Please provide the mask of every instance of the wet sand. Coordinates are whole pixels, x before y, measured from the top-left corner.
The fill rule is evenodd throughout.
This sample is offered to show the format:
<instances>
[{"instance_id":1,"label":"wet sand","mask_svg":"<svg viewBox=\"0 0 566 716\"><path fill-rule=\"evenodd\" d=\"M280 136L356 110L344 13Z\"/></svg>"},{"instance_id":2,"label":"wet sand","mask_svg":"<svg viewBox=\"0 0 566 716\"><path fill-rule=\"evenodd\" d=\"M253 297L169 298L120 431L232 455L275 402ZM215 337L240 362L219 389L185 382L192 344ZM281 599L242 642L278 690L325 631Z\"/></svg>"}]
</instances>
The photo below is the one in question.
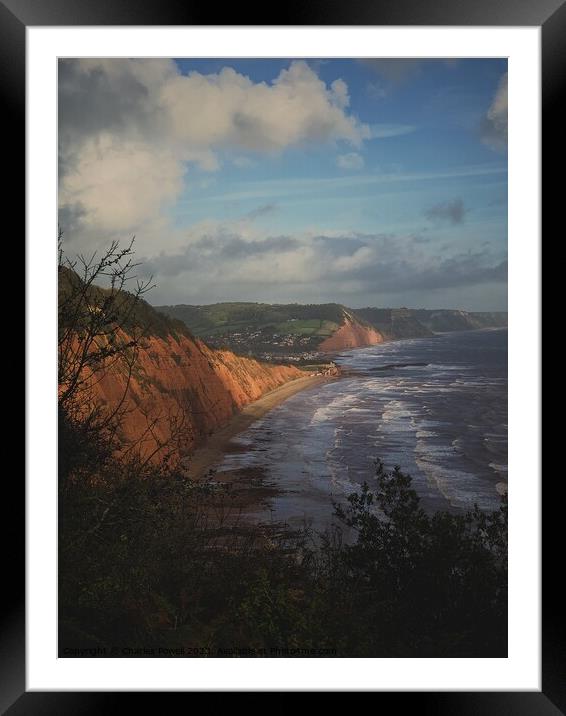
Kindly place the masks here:
<instances>
[{"instance_id":1,"label":"wet sand","mask_svg":"<svg viewBox=\"0 0 566 716\"><path fill-rule=\"evenodd\" d=\"M269 411L291 396L301 391L330 381L337 380L338 376L307 376L289 382L265 394L260 398L244 407L241 412L233 416L228 424L211 435L203 446L197 450L186 462L189 474L192 479L200 479L212 468L221 463L232 439L237 435L245 430L255 421L262 417Z\"/></svg>"}]
</instances>

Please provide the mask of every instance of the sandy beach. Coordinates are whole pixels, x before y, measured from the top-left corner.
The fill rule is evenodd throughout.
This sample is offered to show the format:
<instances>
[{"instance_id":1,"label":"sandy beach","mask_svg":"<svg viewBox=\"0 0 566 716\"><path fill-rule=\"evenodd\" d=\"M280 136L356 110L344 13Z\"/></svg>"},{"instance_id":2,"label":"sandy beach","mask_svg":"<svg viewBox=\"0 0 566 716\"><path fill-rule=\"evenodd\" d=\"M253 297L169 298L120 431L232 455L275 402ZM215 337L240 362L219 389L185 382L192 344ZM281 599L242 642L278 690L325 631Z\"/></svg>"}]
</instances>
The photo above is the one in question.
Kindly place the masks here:
<instances>
[{"instance_id":1,"label":"sandy beach","mask_svg":"<svg viewBox=\"0 0 566 716\"><path fill-rule=\"evenodd\" d=\"M230 420L228 424L209 437L206 443L196 451L187 464L189 473L192 479L198 479L204 476L209 470L217 465L222 461L229 443L234 437L245 430L254 422L291 396L301 391L330 381L337 380L337 376L307 376L289 382L265 394L260 398L246 406Z\"/></svg>"}]
</instances>

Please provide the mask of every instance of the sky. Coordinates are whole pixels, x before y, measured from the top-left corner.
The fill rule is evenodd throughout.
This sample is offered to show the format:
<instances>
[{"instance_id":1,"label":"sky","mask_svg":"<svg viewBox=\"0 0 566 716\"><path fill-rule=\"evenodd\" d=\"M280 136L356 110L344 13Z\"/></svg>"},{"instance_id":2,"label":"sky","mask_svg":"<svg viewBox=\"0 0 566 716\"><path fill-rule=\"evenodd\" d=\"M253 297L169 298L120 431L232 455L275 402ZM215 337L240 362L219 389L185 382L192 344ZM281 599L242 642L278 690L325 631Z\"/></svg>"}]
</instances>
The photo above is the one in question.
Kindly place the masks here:
<instances>
[{"instance_id":1,"label":"sky","mask_svg":"<svg viewBox=\"0 0 566 716\"><path fill-rule=\"evenodd\" d=\"M151 304L202 304L223 301L258 301L272 303L342 303L349 306L452 308L468 310L507 310L507 62L503 59L200 59L94 59L59 60L59 222L67 255L100 253L114 239L126 244L134 235L139 277L153 276L155 288L146 296Z\"/></svg>"}]
</instances>

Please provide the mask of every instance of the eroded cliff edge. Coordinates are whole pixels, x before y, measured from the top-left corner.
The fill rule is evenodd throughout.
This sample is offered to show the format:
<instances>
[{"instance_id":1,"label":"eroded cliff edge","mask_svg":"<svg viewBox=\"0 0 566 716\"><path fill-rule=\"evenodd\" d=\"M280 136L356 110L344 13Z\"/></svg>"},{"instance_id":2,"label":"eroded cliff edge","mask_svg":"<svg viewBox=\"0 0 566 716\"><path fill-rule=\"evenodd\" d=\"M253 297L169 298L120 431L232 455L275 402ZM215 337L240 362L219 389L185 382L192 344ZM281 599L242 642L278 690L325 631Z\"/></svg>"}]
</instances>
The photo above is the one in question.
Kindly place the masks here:
<instances>
[{"instance_id":1,"label":"eroded cliff edge","mask_svg":"<svg viewBox=\"0 0 566 716\"><path fill-rule=\"evenodd\" d=\"M266 364L253 359L238 356L231 352L211 349L201 341L186 335L149 336L143 339L135 367L130 377L123 371L107 371L95 387L95 393L103 406L113 409L125 393L124 418L121 422L119 439L122 445L136 444L143 457L160 456L159 445L174 447L178 456L183 457L204 441L213 431L226 424L239 409L271 390L296 378L304 377L305 373L292 366Z\"/></svg>"},{"instance_id":2,"label":"eroded cliff edge","mask_svg":"<svg viewBox=\"0 0 566 716\"><path fill-rule=\"evenodd\" d=\"M370 325L365 325L347 316L346 316L342 325L329 337L322 342L319 346L319 351L330 352L353 348L364 347L378 344L383 342L384 338L382 334Z\"/></svg>"},{"instance_id":3,"label":"eroded cliff edge","mask_svg":"<svg viewBox=\"0 0 566 716\"><path fill-rule=\"evenodd\" d=\"M296 367L283 363L269 363L239 355L227 349L214 349L192 334L185 325L158 312L137 294L123 289L124 268L106 288L93 283L93 277L112 276L113 262L107 263L93 273L86 271L80 277L72 265L59 267L59 329L58 333L59 405L65 422L74 421L87 431L96 429L114 442L120 452L138 454L141 460L160 460L167 456L175 463L193 451L213 432L227 423L236 412L268 392L286 383L310 375Z\"/></svg>"}]
</instances>

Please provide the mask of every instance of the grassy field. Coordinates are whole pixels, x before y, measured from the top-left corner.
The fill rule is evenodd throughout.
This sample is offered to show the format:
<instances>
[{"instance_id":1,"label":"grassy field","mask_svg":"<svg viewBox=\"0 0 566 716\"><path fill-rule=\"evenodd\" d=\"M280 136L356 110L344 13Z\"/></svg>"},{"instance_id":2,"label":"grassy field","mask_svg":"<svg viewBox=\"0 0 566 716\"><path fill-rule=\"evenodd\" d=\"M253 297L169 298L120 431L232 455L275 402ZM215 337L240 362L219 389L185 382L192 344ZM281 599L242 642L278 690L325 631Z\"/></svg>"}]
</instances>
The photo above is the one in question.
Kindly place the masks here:
<instances>
[{"instance_id":1,"label":"grassy field","mask_svg":"<svg viewBox=\"0 0 566 716\"><path fill-rule=\"evenodd\" d=\"M159 311L184 322L194 334L204 337L211 337L229 333L236 333L241 330L252 331L270 331L274 333L325 337L331 335L343 321L343 307L337 304L305 305L296 304L284 305L277 305L254 303L222 303L205 306L197 306L181 305L156 307Z\"/></svg>"},{"instance_id":2,"label":"grassy field","mask_svg":"<svg viewBox=\"0 0 566 716\"><path fill-rule=\"evenodd\" d=\"M328 321L320 319L307 319L303 320L295 319L280 323L275 326L276 332L280 334L293 334L309 336L314 335L324 337L330 336L339 328L339 324L332 321Z\"/></svg>"}]
</instances>

